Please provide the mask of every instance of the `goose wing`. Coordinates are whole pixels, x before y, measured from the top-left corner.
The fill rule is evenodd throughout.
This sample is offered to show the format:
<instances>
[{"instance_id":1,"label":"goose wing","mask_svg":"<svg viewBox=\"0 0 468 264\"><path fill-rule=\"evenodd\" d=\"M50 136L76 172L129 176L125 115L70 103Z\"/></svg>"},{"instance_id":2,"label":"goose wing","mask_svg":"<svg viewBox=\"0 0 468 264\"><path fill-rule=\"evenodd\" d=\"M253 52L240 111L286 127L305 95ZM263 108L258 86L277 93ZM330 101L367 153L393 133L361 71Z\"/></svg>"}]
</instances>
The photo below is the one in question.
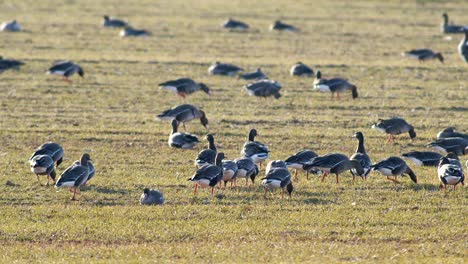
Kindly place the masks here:
<instances>
[{"instance_id":1,"label":"goose wing","mask_svg":"<svg viewBox=\"0 0 468 264\"><path fill-rule=\"evenodd\" d=\"M215 165L208 164L203 166L199 169L196 172L192 177L191 180L194 181L205 179L210 180L210 181L217 177L218 177L218 175L222 174L222 168Z\"/></svg>"},{"instance_id":2,"label":"goose wing","mask_svg":"<svg viewBox=\"0 0 468 264\"><path fill-rule=\"evenodd\" d=\"M263 144L259 142L248 142L244 144L242 154L247 157L249 157L259 153L267 153L268 155L269 151L268 148Z\"/></svg>"}]
</instances>

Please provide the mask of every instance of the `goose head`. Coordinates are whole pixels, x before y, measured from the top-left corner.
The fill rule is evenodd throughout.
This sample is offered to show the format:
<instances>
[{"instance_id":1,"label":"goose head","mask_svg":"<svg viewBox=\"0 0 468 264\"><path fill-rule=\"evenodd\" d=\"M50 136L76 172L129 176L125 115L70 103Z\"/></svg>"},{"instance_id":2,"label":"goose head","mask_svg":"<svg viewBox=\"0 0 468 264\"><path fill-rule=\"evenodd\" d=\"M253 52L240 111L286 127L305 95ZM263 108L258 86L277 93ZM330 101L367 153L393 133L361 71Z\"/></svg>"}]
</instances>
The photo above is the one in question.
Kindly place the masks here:
<instances>
[{"instance_id":1,"label":"goose head","mask_svg":"<svg viewBox=\"0 0 468 264\"><path fill-rule=\"evenodd\" d=\"M109 16L108 15L104 15L103 18L105 21L109 21Z\"/></svg>"},{"instance_id":2,"label":"goose head","mask_svg":"<svg viewBox=\"0 0 468 264\"><path fill-rule=\"evenodd\" d=\"M255 138L258 134L256 129L251 129L249 133L248 139L250 140L248 141L254 141Z\"/></svg>"},{"instance_id":3,"label":"goose head","mask_svg":"<svg viewBox=\"0 0 468 264\"><path fill-rule=\"evenodd\" d=\"M223 152L219 152L218 154L217 152L216 159L216 166L221 167L222 167L222 161L225 157L224 153Z\"/></svg>"},{"instance_id":4,"label":"goose head","mask_svg":"<svg viewBox=\"0 0 468 264\"><path fill-rule=\"evenodd\" d=\"M442 63L444 63L444 58L441 53L436 53L434 56Z\"/></svg>"},{"instance_id":5,"label":"goose head","mask_svg":"<svg viewBox=\"0 0 468 264\"><path fill-rule=\"evenodd\" d=\"M80 67L78 67L78 71L77 71L79 76L83 78L84 78L84 72L82 68Z\"/></svg>"},{"instance_id":6,"label":"goose head","mask_svg":"<svg viewBox=\"0 0 468 264\"><path fill-rule=\"evenodd\" d=\"M444 24L447 24L448 22L448 15L445 13L444 12L442 16L444 20Z\"/></svg>"},{"instance_id":7,"label":"goose head","mask_svg":"<svg viewBox=\"0 0 468 264\"><path fill-rule=\"evenodd\" d=\"M316 79L321 79L322 75L320 71L317 71L316 75Z\"/></svg>"},{"instance_id":8,"label":"goose head","mask_svg":"<svg viewBox=\"0 0 468 264\"><path fill-rule=\"evenodd\" d=\"M290 181L286 187L286 189L290 198L291 198L292 193L294 189L292 182Z\"/></svg>"},{"instance_id":9,"label":"goose head","mask_svg":"<svg viewBox=\"0 0 468 264\"><path fill-rule=\"evenodd\" d=\"M88 162L91 161L92 161L89 154L88 153L84 153L81 157L80 161L82 165L87 166Z\"/></svg>"},{"instance_id":10,"label":"goose head","mask_svg":"<svg viewBox=\"0 0 468 264\"><path fill-rule=\"evenodd\" d=\"M206 94L210 95L211 93L209 87L203 83L199 83L200 89L204 91Z\"/></svg>"},{"instance_id":11,"label":"goose head","mask_svg":"<svg viewBox=\"0 0 468 264\"><path fill-rule=\"evenodd\" d=\"M201 115L200 120L201 124L208 130L208 120L204 111L200 111Z\"/></svg>"},{"instance_id":12,"label":"goose head","mask_svg":"<svg viewBox=\"0 0 468 264\"><path fill-rule=\"evenodd\" d=\"M355 133L354 133L352 137L353 138L355 138L359 140L360 141L362 141L364 138L363 133L359 131Z\"/></svg>"}]
</instances>

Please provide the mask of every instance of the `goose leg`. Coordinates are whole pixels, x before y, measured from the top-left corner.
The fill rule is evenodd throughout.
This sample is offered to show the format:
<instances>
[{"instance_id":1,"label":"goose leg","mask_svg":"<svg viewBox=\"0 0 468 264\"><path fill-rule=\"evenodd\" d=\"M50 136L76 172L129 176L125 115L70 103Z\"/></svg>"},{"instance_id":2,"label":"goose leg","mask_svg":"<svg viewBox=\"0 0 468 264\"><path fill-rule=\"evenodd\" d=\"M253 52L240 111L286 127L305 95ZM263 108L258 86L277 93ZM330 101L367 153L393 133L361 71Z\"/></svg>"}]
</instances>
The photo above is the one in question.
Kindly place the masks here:
<instances>
[{"instance_id":1,"label":"goose leg","mask_svg":"<svg viewBox=\"0 0 468 264\"><path fill-rule=\"evenodd\" d=\"M339 184L339 176L340 175L336 174L336 184Z\"/></svg>"},{"instance_id":2,"label":"goose leg","mask_svg":"<svg viewBox=\"0 0 468 264\"><path fill-rule=\"evenodd\" d=\"M267 196L267 190L265 187L264 192L264 196L265 200L267 198L266 194Z\"/></svg>"},{"instance_id":3,"label":"goose leg","mask_svg":"<svg viewBox=\"0 0 468 264\"><path fill-rule=\"evenodd\" d=\"M36 174L37 179L40 185L42 186L42 183L40 181L39 176L40 175Z\"/></svg>"},{"instance_id":4,"label":"goose leg","mask_svg":"<svg viewBox=\"0 0 468 264\"><path fill-rule=\"evenodd\" d=\"M248 177L246 177L246 186L248 186Z\"/></svg>"},{"instance_id":5,"label":"goose leg","mask_svg":"<svg viewBox=\"0 0 468 264\"><path fill-rule=\"evenodd\" d=\"M65 77L64 75L63 80L69 84L72 84L72 81L67 78L69 77Z\"/></svg>"},{"instance_id":6,"label":"goose leg","mask_svg":"<svg viewBox=\"0 0 468 264\"><path fill-rule=\"evenodd\" d=\"M306 179L309 180L309 170L306 170Z\"/></svg>"},{"instance_id":7,"label":"goose leg","mask_svg":"<svg viewBox=\"0 0 468 264\"><path fill-rule=\"evenodd\" d=\"M297 178L298 172L298 171L296 168L295 171L294 178L297 183L298 180L298 176Z\"/></svg>"},{"instance_id":8,"label":"goose leg","mask_svg":"<svg viewBox=\"0 0 468 264\"><path fill-rule=\"evenodd\" d=\"M76 197L76 188L73 188L73 195L71 199L71 200L75 201L76 200L75 195Z\"/></svg>"},{"instance_id":9,"label":"goose leg","mask_svg":"<svg viewBox=\"0 0 468 264\"><path fill-rule=\"evenodd\" d=\"M196 195L197 194L198 184L194 184L194 195Z\"/></svg>"},{"instance_id":10,"label":"goose leg","mask_svg":"<svg viewBox=\"0 0 468 264\"><path fill-rule=\"evenodd\" d=\"M215 194L214 193L214 187L212 187L211 190L211 195Z\"/></svg>"},{"instance_id":11,"label":"goose leg","mask_svg":"<svg viewBox=\"0 0 468 264\"><path fill-rule=\"evenodd\" d=\"M321 182L324 182L325 177L329 174L325 172L322 177Z\"/></svg>"},{"instance_id":12,"label":"goose leg","mask_svg":"<svg viewBox=\"0 0 468 264\"><path fill-rule=\"evenodd\" d=\"M337 100L340 100L340 94L341 93L337 92Z\"/></svg>"}]
</instances>

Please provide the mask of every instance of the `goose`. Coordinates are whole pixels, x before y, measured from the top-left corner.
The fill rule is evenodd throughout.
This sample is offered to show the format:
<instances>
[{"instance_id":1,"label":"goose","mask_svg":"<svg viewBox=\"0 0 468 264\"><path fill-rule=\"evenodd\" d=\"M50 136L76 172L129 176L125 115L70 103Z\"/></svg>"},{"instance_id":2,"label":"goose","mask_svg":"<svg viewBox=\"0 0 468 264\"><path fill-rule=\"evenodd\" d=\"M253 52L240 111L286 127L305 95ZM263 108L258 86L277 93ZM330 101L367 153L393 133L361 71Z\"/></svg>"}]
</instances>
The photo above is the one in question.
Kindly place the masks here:
<instances>
[{"instance_id":1,"label":"goose","mask_svg":"<svg viewBox=\"0 0 468 264\"><path fill-rule=\"evenodd\" d=\"M46 155L51 157L54 163L55 161L56 163L57 168L62 162L63 161L64 151L61 145L58 144L53 142L48 142L41 145L36 149L30 157L29 159L30 163L31 161L35 156L42 155Z\"/></svg>"},{"instance_id":2,"label":"goose","mask_svg":"<svg viewBox=\"0 0 468 264\"><path fill-rule=\"evenodd\" d=\"M8 21L1 24L0 27L0 31L5 32L17 32L21 30L21 28L19 24L16 20L11 20L13 21Z\"/></svg>"},{"instance_id":3,"label":"goose","mask_svg":"<svg viewBox=\"0 0 468 264\"><path fill-rule=\"evenodd\" d=\"M164 111L155 118L162 120L170 120L177 119L178 123L182 123L185 130L185 123L186 123L194 119L200 119L200 123L208 130L208 120L206 116L205 112L194 106L189 104L183 104L174 107L170 109Z\"/></svg>"},{"instance_id":4,"label":"goose","mask_svg":"<svg viewBox=\"0 0 468 264\"><path fill-rule=\"evenodd\" d=\"M76 73L81 77L84 78L84 72L82 68L77 64L76 64L71 61L60 61L55 63L50 67L46 73L49 74L58 75L63 77L63 80L70 84L73 82L68 78L71 76Z\"/></svg>"},{"instance_id":5,"label":"goose","mask_svg":"<svg viewBox=\"0 0 468 264\"><path fill-rule=\"evenodd\" d=\"M468 139L468 134L460 133L461 132L456 132L454 127L448 127L440 131L437 135L437 139L449 138L454 137L458 137Z\"/></svg>"},{"instance_id":6,"label":"goose","mask_svg":"<svg viewBox=\"0 0 468 264\"><path fill-rule=\"evenodd\" d=\"M467 30L467 27L465 26L449 24L449 19L447 14L445 13L443 13L442 18L443 16L443 21L441 25L441 29L442 33L462 33Z\"/></svg>"},{"instance_id":7,"label":"goose","mask_svg":"<svg viewBox=\"0 0 468 264\"><path fill-rule=\"evenodd\" d=\"M248 184L248 179L250 178L252 182L253 185L255 180L255 179L259 172L259 170L257 166L253 160L249 158L244 157L233 160L235 161L238 168L236 176L236 180L238 178L245 178L246 182L246 187Z\"/></svg>"},{"instance_id":8,"label":"goose","mask_svg":"<svg viewBox=\"0 0 468 264\"><path fill-rule=\"evenodd\" d=\"M394 135L398 135L402 133L408 132L411 139L414 139L416 136L416 134L413 126L407 123L404 119L397 117L392 117L394 118L386 119L379 119L377 123L371 126L373 128L380 132L388 134L387 144L388 143L393 143L394 141Z\"/></svg>"},{"instance_id":9,"label":"goose","mask_svg":"<svg viewBox=\"0 0 468 264\"><path fill-rule=\"evenodd\" d=\"M90 159L87 162L87 166L89 171L88 173L88 177L84 183L82 184L83 186L87 184L87 182L91 180L91 178L93 178L95 174L95 168L93 164ZM83 165L81 163L81 158L80 160L76 160L74 163L75 166L79 165Z\"/></svg>"},{"instance_id":10,"label":"goose","mask_svg":"<svg viewBox=\"0 0 468 264\"><path fill-rule=\"evenodd\" d=\"M267 97L272 96L276 99L278 99L282 96L279 92L280 88L281 90L281 86L278 82L271 80L264 79L262 80L256 81L248 84L244 86L245 88L248 92L250 96Z\"/></svg>"},{"instance_id":11,"label":"goose","mask_svg":"<svg viewBox=\"0 0 468 264\"><path fill-rule=\"evenodd\" d=\"M326 79L322 78L321 72L317 71L315 80L314 80L313 84L314 90L322 92L331 92L331 98L333 99L335 92L337 95L338 100L339 98L339 94L350 90L352 94L352 98L354 99L358 98L358 94L356 86L350 83L345 79L339 78Z\"/></svg>"},{"instance_id":12,"label":"goose","mask_svg":"<svg viewBox=\"0 0 468 264\"><path fill-rule=\"evenodd\" d=\"M453 164L448 158L444 157L442 157L438 165L438 177L441 183L439 188L444 188L445 190L447 185L451 185L453 186L453 190L455 190L456 186L460 183L464 186L464 176L462 168L459 164Z\"/></svg>"},{"instance_id":13,"label":"goose","mask_svg":"<svg viewBox=\"0 0 468 264\"><path fill-rule=\"evenodd\" d=\"M203 166L207 164L214 164L217 152L216 146L215 146L214 142L214 138L212 134L206 134L205 138L208 142L208 148L201 151L199 153L196 159L195 160L195 164L197 168L201 168Z\"/></svg>"},{"instance_id":14,"label":"goose","mask_svg":"<svg viewBox=\"0 0 468 264\"><path fill-rule=\"evenodd\" d=\"M461 57L463 61L468 63L468 27L465 31L465 35L464 37L459 44L458 49L459 54Z\"/></svg>"},{"instance_id":15,"label":"goose","mask_svg":"<svg viewBox=\"0 0 468 264\"><path fill-rule=\"evenodd\" d=\"M174 119L171 124L172 126L172 130L170 135L168 141L169 146L174 148L189 149L195 146L199 141L197 137L198 136L193 135L193 134L177 132L178 122L178 121Z\"/></svg>"},{"instance_id":16,"label":"goose","mask_svg":"<svg viewBox=\"0 0 468 264\"><path fill-rule=\"evenodd\" d=\"M257 164L259 163L260 165L260 170L261 168L262 162L268 158L269 156L269 151L267 147L262 143L255 141L255 138L258 134L256 129L251 129L248 136L248 140L243 146L243 148L241 154L243 157L247 157L253 160L253 162Z\"/></svg>"},{"instance_id":17,"label":"goose","mask_svg":"<svg viewBox=\"0 0 468 264\"><path fill-rule=\"evenodd\" d=\"M217 61L208 68L208 73L211 75L221 75L232 76L237 74L238 72L243 71L243 69L239 67L232 64L225 63L221 63Z\"/></svg>"},{"instance_id":18,"label":"goose","mask_svg":"<svg viewBox=\"0 0 468 264\"><path fill-rule=\"evenodd\" d=\"M356 173L359 175L363 175L364 173L359 161L357 160L350 160L347 156L340 153L331 153L313 158L311 162L305 163L303 167L306 171L314 168L322 171L323 173L321 181L323 182L325 178L328 174L333 173L336 175L336 183L339 184L339 174L345 170L356 169Z\"/></svg>"},{"instance_id":19,"label":"goose","mask_svg":"<svg viewBox=\"0 0 468 264\"><path fill-rule=\"evenodd\" d=\"M208 164L198 169L194 175L187 180L194 182L194 194L196 194L198 187L211 187L211 193L213 196L214 190L214 186L223 179L223 172L222 161L224 158L224 153L221 152L216 155L216 161L215 165L212 164Z\"/></svg>"},{"instance_id":20,"label":"goose","mask_svg":"<svg viewBox=\"0 0 468 264\"><path fill-rule=\"evenodd\" d=\"M458 137L455 137L451 138L447 138L439 139L430 143L425 146L432 148L433 148L445 154L452 152L458 156L467 155L468 153L468 139Z\"/></svg>"},{"instance_id":21,"label":"goose","mask_svg":"<svg viewBox=\"0 0 468 264\"><path fill-rule=\"evenodd\" d=\"M107 27L126 27L127 25L127 23L125 21L114 18L109 18L109 16L105 15L104 14L103 19L102 26Z\"/></svg>"},{"instance_id":22,"label":"goose","mask_svg":"<svg viewBox=\"0 0 468 264\"><path fill-rule=\"evenodd\" d=\"M75 200L76 193L80 194L80 188L87 180L89 176L89 172L88 163L91 159L89 154L85 153L81 157L79 164L74 163L61 174L58 180L55 185L55 188L66 187L71 188L70 192L73 192L73 196L70 200Z\"/></svg>"},{"instance_id":23,"label":"goose","mask_svg":"<svg viewBox=\"0 0 468 264\"><path fill-rule=\"evenodd\" d=\"M285 167L275 167L270 169L266 175L266 177L262 178L262 183L261 183L264 188L264 198L266 198L267 191L276 189L281 188L282 190L282 197L287 190L289 196L290 198L293 190L293 187L289 170Z\"/></svg>"},{"instance_id":24,"label":"goose","mask_svg":"<svg viewBox=\"0 0 468 264\"><path fill-rule=\"evenodd\" d=\"M392 156L384 160L380 161L375 164L371 166L373 171L378 171L387 177L387 179L392 181L395 183L399 183L396 176L401 176L406 173L411 179L415 183L417 183L417 177L411 169L402 158ZM395 178L388 178L392 176Z\"/></svg>"},{"instance_id":25,"label":"goose","mask_svg":"<svg viewBox=\"0 0 468 264\"><path fill-rule=\"evenodd\" d=\"M442 63L444 63L444 58L441 53L436 53L430 49L414 49L403 53L403 55L407 57L412 58L418 59L419 63L420 62L433 59L437 59Z\"/></svg>"},{"instance_id":26,"label":"goose","mask_svg":"<svg viewBox=\"0 0 468 264\"><path fill-rule=\"evenodd\" d=\"M162 193L157 190L149 189L150 188L145 188L140 198L140 205L162 205L164 202L164 198Z\"/></svg>"},{"instance_id":27,"label":"goose","mask_svg":"<svg viewBox=\"0 0 468 264\"><path fill-rule=\"evenodd\" d=\"M362 132L358 131L352 137L357 139L358 140L358 144L357 148L355 152L349 159L351 160L355 160L359 161L361 166L363 170L363 174L359 174L357 170L355 169L351 169L351 173L353 176L353 182L355 177L356 176L360 176L365 180L370 172L372 163L370 158L366 152L364 145L364 137Z\"/></svg>"},{"instance_id":28,"label":"goose","mask_svg":"<svg viewBox=\"0 0 468 264\"><path fill-rule=\"evenodd\" d=\"M438 166L440 160L443 156L440 154L436 152L428 151L410 151L412 152L403 153L401 156L406 159L411 161L414 165L419 166Z\"/></svg>"},{"instance_id":29,"label":"goose","mask_svg":"<svg viewBox=\"0 0 468 264\"><path fill-rule=\"evenodd\" d=\"M132 27L127 25L120 31L119 35L122 37L146 37L150 35L151 34L149 31L141 29L135 29Z\"/></svg>"},{"instance_id":30,"label":"goose","mask_svg":"<svg viewBox=\"0 0 468 264\"><path fill-rule=\"evenodd\" d=\"M314 73L312 69L308 66L304 64L301 62L297 62L296 64L292 66L290 70L290 74L293 76L304 76L309 77L313 75Z\"/></svg>"},{"instance_id":31,"label":"goose","mask_svg":"<svg viewBox=\"0 0 468 264\"><path fill-rule=\"evenodd\" d=\"M268 79L268 76L264 73L262 72L261 68L257 68L256 71L252 72L250 72L242 74L239 75L239 78L246 80L257 80Z\"/></svg>"},{"instance_id":32,"label":"goose","mask_svg":"<svg viewBox=\"0 0 468 264\"><path fill-rule=\"evenodd\" d=\"M279 20L277 20L273 22L273 23L270 27L270 31L276 30L279 31L287 31L294 32L298 30L295 26L287 24L284 23Z\"/></svg>"},{"instance_id":33,"label":"goose","mask_svg":"<svg viewBox=\"0 0 468 264\"><path fill-rule=\"evenodd\" d=\"M20 67L20 66L24 65L24 63L20 61L12 59L4 59L1 55L0 57L0 73L2 73L4 71L11 69L19 69Z\"/></svg>"},{"instance_id":34,"label":"goose","mask_svg":"<svg viewBox=\"0 0 468 264\"><path fill-rule=\"evenodd\" d=\"M181 79L172 80L164 82L159 84L160 89L166 89L171 91L184 98L188 95L200 90L204 91L206 94L210 95L210 89L203 83L198 83L193 80L194 79L186 78L179 78Z\"/></svg>"},{"instance_id":35,"label":"goose","mask_svg":"<svg viewBox=\"0 0 468 264\"><path fill-rule=\"evenodd\" d=\"M227 29L234 30L245 30L249 28L248 24L245 23L237 20L231 19L233 18L229 18L224 22L222 23L222 27Z\"/></svg>"},{"instance_id":36,"label":"goose","mask_svg":"<svg viewBox=\"0 0 468 264\"><path fill-rule=\"evenodd\" d=\"M295 169L294 178L298 179L297 178L298 170L300 170L304 171L303 167L305 163L309 162L314 158L318 156L315 152L314 152L310 150L307 149L300 151L288 157L285 161L287 167L289 168L293 168ZM307 180L309 179L308 174L309 176L308 170L307 172Z\"/></svg>"},{"instance_id":37,"label":"goose","mask_svg":"<svg viewBox=\"0 0 468 264\"><path fill-rule=\"evenodd\" d=\"M271 160L267 165L265 169L265 174L267 175L270 170L276 168L287 168L285 161L279 160Z\"/></svg>"},{"instance_id":38,"label":"goose","mask_svg":"<svg viewBox=\"0 0 468 264\"><path fill-rule=\"evenodd\" d=\"M56 173L53 159L48 155L35 155L30 161L30 166L31 170L37 177L37 179L40 185L42 185L39 179L39 175L46 175L47 177L47 181L46 186L49 186L49 178L50 178L55 182Z\"/></svg>"},{"instance_id":39,"label":"goose","mask_svg":"<svg viewBox=\"0 0 468 264\"><path fill-rule=\"evenodd\" d=\"M222 161L223 173L223 177L222 181L224 182L224 186L226 189L226 185L229 180L231 183L231 188L233 183L236 178L238 170L237 162L232 160L224 160Z\"/></svg>"}]
</instances>

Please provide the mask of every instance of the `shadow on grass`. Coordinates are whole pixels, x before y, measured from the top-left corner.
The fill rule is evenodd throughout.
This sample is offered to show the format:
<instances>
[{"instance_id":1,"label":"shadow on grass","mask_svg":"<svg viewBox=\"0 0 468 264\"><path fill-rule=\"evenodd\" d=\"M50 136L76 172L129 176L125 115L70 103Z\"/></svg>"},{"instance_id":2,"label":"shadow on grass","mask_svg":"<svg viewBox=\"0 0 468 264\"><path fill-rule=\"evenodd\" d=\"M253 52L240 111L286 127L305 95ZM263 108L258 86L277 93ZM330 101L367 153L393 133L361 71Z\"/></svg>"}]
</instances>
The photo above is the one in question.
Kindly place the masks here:
<instances>
[{"instance_id":1,"label":"shadow on grass","mask_svg":"<svg viewBox=\"0 0 468 264\"><path fill-rule=\"evenodd\" d=\"M99 193L112 194L118 194L123 195L128 194L128 190L122 189L115 189L106 187L90 186L86 186L82 189L86 191L91 190L95 191Z\"/></svg>"}]
</instances>

